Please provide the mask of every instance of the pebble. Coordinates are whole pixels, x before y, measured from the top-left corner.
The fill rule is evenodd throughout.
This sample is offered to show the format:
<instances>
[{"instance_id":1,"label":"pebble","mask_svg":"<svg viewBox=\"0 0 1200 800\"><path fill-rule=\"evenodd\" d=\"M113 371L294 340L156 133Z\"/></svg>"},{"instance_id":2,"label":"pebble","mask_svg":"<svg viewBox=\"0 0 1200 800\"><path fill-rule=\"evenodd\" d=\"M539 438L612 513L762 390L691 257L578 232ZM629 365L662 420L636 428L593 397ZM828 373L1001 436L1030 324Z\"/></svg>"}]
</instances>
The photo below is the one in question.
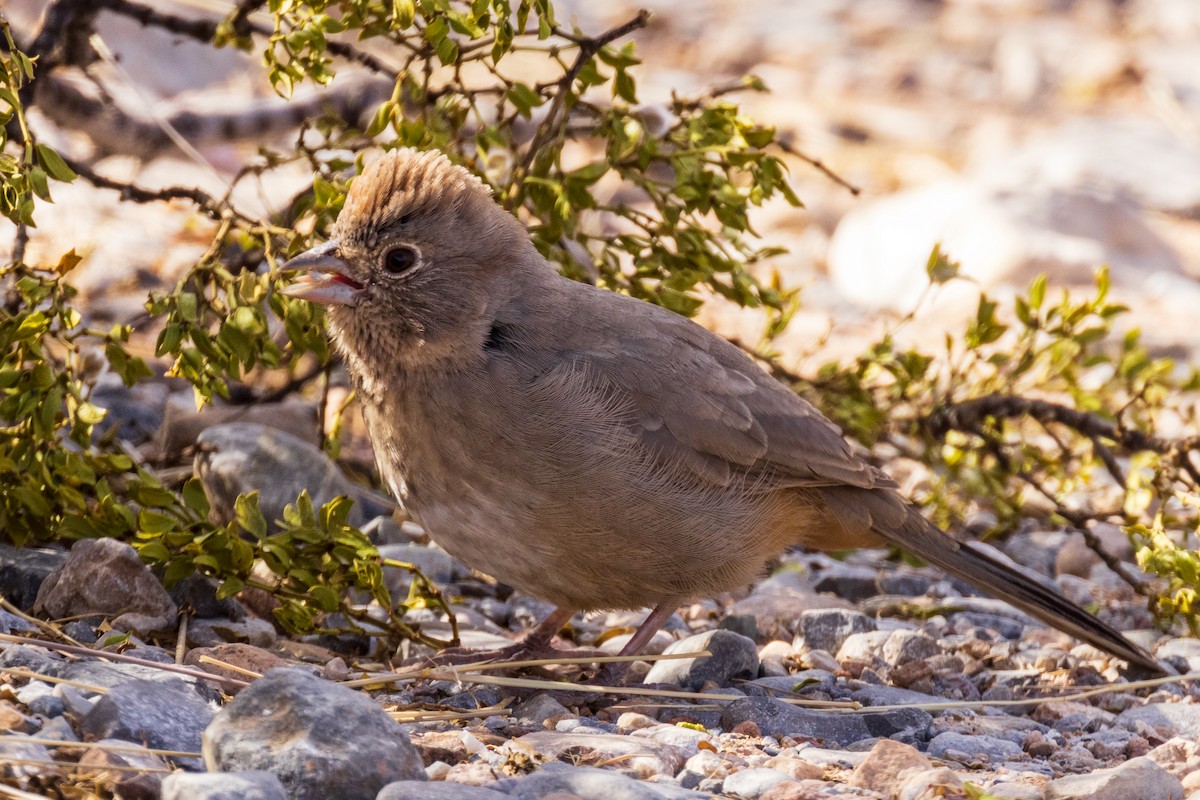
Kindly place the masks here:
<instances>
[{"instance_id":1,"label":"pebble","mask_svg":"<svg viewBox=\"0 0 1200 800\"><path fill-rule=\"evenodd\" d=\"M1184 790L1180 781L1149 758L1136 758L1110 769L1099 769L1085 775L1069 775L1049 782L1045 788L1045 800L1146 800L1184 800Z\"/></svg>"},{"instance_id":2,"label":"pebble","mask_svg":"<svg viewBox=\"0 0 1200 800\"><path fill-rule=\"evenodd\" d=\"M75 542L66 558L40 585L33 611L54 618L85 615L112 616L111 626L122 631L151 632L174 628L177 607L160 582L131 546L115 539L83 539Z\"/></svg>"},{"instance_id":3,"label":"pebble","mask_svg":"<svg viewBox=\"0 0 1200 800\"><path fill-rule=\"evenodd\" d=\"M498 752L519 754L534 753L540 758L549 761L558 759L566 754L579 763L595 764L614 761L644 777L655 775L674 776L682 769L688 755L683 748L648 740L644 738L600 733L563 733L556 731L538 731L520 737L502 746Z\"/></svg>"},{"instance_id":4,"label":"pebble","mask_svg":"<svg viewBox=\"0 0 1200 800\"><path fill-rule=\"evenodd\" d=\"M81 769L97 776L97 783L123 799L134 800L159 800L163 775L170 770L165 761L145 748L125 740L104 738L96 742L82 754L78 762ZM115 746L120 750L110 749Z\"/></svg>"},{"instance_id":5,"label":"pebble","mask_svg":"<svg viewBox=\"0 0 1200 800\"><path fill-rule=\"evenodd\" d=\"M396 780L425 778L424 766L406 731L366 695L326 681L300 669L274 669L242 691L218 713L203 735L204 760L210 771L268 770L276 775L287 789L290 800L323 800L332 796L346 800L373 800L381 787Z\"/></svg>"},{"instance_id":6,"label":"pebble","mask_svg":"<svg viewBox=\"0 0 1200 800\"><path fill-rule=\"evenodd\" d=\"M769 790L782 784L792 782L788 776L781 772L768 768L750 768L733 773L724 778L722 785L722 793L726 795L744 800L757 800Z\"/></svg>"},{"instance_id":7,"label":"pebble","mask_svg":"<svg viewBox=\"0 0 1200 800\"><path fill-rule=\"evenodd\" d=\"M837 652L850 635L876 630L877 625L875 620L860 612L836 608L830 608L805 611L800 614L797 631L793 645L798 650L822 650L832 653Z\"/></svg>"},{"instance_id":8,"label":"pebble","mask_svg":"<svg viewBox=\"0 0 1200 800\"><path fill-rule=\"evenodd\" d=\"M969 763L979 760L990 763L998 763L1024 757L1024 752L1019 744L992 736L976 735L965 735L946 731L936 736L929 742L928 753L932 757Z\"/></svg>"},{"instance_id":9,"label":"pebble","mask_svg":"<svg viewBox=\"0 0 1200 800\"><path fill-rule=\"evenodd\" d=\"M752 679L757 677L759 665L757 647L753 639L728 630L718 629L682 639L666 648L665 654L697 652L706 650L712 654L708 657L656 661L643 682L649 684L668 684L695 691L708 682L727 687L734 679Z\"/></svg>"},{"instance_id":10,"label":"pebble","mask_svg":"<svg viewBox=\"0 0 1200 800\"><path fill-rule=\"evenodd\" d=\"M161 800L288 800L285 789L277 777L271 772L257 770L253 771L198 773L175 772L165 777L162 782Z\"/></svg>"},{"instance_id":11,"label":"pebble","mask_svg":"<svg viewBox=\"0 0 1200 800\"><path fill-rule=\"evenodd\" d=\"M129 680L113 687L97 701L79 722L80 731L87 739L117 739L163 750L199 752L201 748L201 734L213 719L213 710L190 686L177 678L165 681ZM196 770L201 766L198 758L180 758L178 762Z\"/></svg>"},{"instance_id":12,"label":"pebble","mask_svg":"<svg viewBox=\"0 0 1200 800\"><path fill-rule=\"evenodd\" d=\"M721 716L722 727L731 728L744 721L754 722L764 735L800 738L846 746L855 742L877 737L889 737L901 740L918 740L930 726L931 716L920 709L901 709L885 712L857 714L829 714L793 706L772 698L747 698L731 703Z\"/></svg>"}]
</instances>

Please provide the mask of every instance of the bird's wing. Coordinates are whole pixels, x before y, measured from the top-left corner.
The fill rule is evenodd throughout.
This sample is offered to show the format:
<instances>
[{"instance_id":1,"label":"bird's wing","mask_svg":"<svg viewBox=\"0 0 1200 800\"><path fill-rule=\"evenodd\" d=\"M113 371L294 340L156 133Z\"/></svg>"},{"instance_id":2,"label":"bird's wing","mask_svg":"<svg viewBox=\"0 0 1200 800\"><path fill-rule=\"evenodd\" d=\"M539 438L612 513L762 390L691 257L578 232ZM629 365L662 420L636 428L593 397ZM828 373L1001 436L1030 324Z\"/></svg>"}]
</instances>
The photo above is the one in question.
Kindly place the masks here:
<instances>
[{"instance_id":1,"label":"bird's wing","mask_svg":"<svg viewBox=\"0 0 1200 800\"><path fill-rule=\"evenodd\" d=\"M661 308L598 291L594 296L607 299L589 304L593 315L564 324L565 334L559 341L560 353L624 395L630 419L645 444L710 481L724 486L737 475L751 475L772 485L881 487L894 486L892 479L856 455L838 428L813 407L766 373L736 346L690 321Z\"/></svg>"}]
</instances>

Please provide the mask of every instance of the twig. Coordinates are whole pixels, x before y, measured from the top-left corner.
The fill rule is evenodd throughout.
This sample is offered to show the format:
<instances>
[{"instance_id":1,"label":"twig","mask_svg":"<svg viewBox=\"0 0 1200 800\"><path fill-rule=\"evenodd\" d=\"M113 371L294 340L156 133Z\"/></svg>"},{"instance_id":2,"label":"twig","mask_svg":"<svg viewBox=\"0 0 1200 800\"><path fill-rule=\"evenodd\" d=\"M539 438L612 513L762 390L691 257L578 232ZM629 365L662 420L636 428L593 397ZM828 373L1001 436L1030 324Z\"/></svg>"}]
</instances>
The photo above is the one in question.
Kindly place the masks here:
<instances>
[{"instance_id":1,"label":"twig","mask_svg":"<svg viewBox=\"0 0 1200 800\"><path fill-rule=\"evenodd\" d=\"M151 190L132 184L114 180L99 174L88 165L73 159L63 158L71 169L94 186L119 192L122 200L130 200L139 203L165 202L178 199L189 200L198 206L206 215L215 220L221 220L228 213L219 201L201 189L193 187L168 187L157 190Z\"/></svg>"},{"instance_id":2,"label":"twig","mask_svg":"<svg viewBox=\"0 0 1200 800\"><path fill-rule=\"evenodd\" d=\"M814 168L836 184L843 187L854 196L860 195L861 189L843 178L820 160L809 156L796 149L787 141L781 140L777 142L781 150L791 156L799 159Z\"/></svg>"},{"instance_id":3,"label":"twig","mask_svg":"<svg viewBox=\"0 0 1200 800\"><path fill-rule=\"evenodd\" d=\"M520 181L528 172L538 153L558 128L558 120L574 82L586 64L607 44L645 26L650 16L649 11L642 9L634 18L595 37L584 38L556 31L560 36L577 44L579 49L573 62L561 79L556 82L557 88L546 115L529 146L514 176L514 185L520 185Z\"/></svg>"}]
</instances>

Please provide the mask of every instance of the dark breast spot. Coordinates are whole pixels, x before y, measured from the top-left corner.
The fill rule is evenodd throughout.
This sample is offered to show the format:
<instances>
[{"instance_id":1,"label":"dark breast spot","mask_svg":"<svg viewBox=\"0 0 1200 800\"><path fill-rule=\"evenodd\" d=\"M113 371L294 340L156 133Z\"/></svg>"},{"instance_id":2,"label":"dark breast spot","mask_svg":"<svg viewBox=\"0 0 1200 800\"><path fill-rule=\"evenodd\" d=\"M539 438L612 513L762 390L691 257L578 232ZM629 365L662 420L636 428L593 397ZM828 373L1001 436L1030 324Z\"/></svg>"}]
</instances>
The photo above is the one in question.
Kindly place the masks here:
<instances>
[{"instance_id":1,"label":"dark breast spot","mask_svg":"<svg viewBox=\"0 0 1200 800\"><path fill-rule=\"evenodd\" d=\"M514 342L511 328L497 321L493 325L484 344L486 350L492 352L506 352L512 349Z\"/></svg>"}]
</instances>

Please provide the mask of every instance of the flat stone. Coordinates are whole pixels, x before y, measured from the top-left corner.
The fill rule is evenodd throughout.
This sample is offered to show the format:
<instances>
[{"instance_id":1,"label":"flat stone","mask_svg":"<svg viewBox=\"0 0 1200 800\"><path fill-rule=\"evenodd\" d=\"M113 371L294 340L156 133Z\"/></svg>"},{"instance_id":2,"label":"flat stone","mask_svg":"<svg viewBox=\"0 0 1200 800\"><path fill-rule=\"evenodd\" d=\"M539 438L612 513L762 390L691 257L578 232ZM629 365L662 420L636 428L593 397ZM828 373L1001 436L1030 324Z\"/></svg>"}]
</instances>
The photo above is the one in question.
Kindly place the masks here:
<instances>
[{"instance_id":1,"label":"flat stone","mask_svg":"<svg viewBox=\"0 0 1200 800\"><path fill-rule=\"evenodd\" d=\"M55 548L29 547L15 547L0 542L0 594L23 611L29 611L35 603L40 586L51 573L60 567L67 557L67 551Z\"/></svg>"},{"instance_id":2,"label":"flat stone","mask_svg":"<svg viewBox=\"0 0 1200 800\"><path fill-rule=\"evenodd\" d=\"M721 794L745 800L756 800L771 789L783 783L791 783L792 779L781 772L768 768L750 768L735 772L725 777Z\"/></svg>"},{"instance_id":3,"label":"flat stone","mask_svg":"<svg viewBox=\"0 0 1200 800\"><path fill-rule=\"evenodd\" d=\"M112 617L112 626L122 631L151 632L171 628L175 625L176 606L162 585L130 545L113 538L77 540L64 562L40 585L34 610L56 618L85 615L100 615Z\"/></svg>"},{"instance_id":4,"label":"flat stone","mask_svg":"<svg viewBox=\"0 0 1200 800\"><path fill-rule=\"evenodd\" d=\"M1167 738L1174 736L1183 736L1188 737L1200 735L1200 703L1165 702L1145 705L1129 709L1117 715L1114 723L1136 733L1136 724L1141 723L1165 733Z\"/></svg>"},{"instance_id":5,"label":"flat stone","mask_svg":"<svg viewBox=\"0 0 1200 800\"><path fill-rule=\"evenodd\" d=\"M606 800L700 800L713 797L707 793L688 790L666 783L655 783L637 780L612 770L558 763L547 763L540 770L522 778L502 780L488 786L515 800L549 800L553 796L565 800L572 796L583 798L602 798Z\"/></svg>"},{"instance_id":6,"label":"flat stone","mask_svg":"<svg viewBox=\"0 0 1200 800\"><path fill-rule=\"evenodd\" d=\"M266 771L255 771L198 773L175 772L163 778L161 800L288 800L284 787L275 775Z\"/></svg>"},{"instance_id":7,"label":"flat stone","mask_svg":"<svg viewBox=\"0 0 1200 800\"><path fill-rule=\"evenodd\" d=\"M757 677L759 665L757 647L754 640L731 631L718 629L685 638L674 643L665 650L665 654L696 652L706 650L712 654L708 657L657 661L643 681L647 684L669 684L692 690L698 690L707 682L711 681L721 686L727 685L736 678L751 679Z\"/></svg>"},{"instance_id":8,"label":"flat stone","mask_svg":"<svg viewBox=\"0 0 1200 800\"><path fill-rule=\"evenodd\" d=\"M796 649L815 650L822 650L832 653L837 652L847 638L853 634L876 630L877 624L875 620L860 612L843 609L834 608L805 611L800 614L797 633L793 644Z\"/></svg>"},{"instance_id":9,"label":"flat stone","mask_svg":"<svg viewBox=\"0 0 1200 800\"><path fill-rule=\"evenodd\" d=\"M683 767L689 753L678 747L644 738L610 734L578 733L565 733L557 731L538 731L520 737L500 748L502 752L526 753L532 751L547 760L562 760L584 765L602 763L617 760L623 769L630 769L645 777L656 775L675 776Z\"/></svg>"},{"instance_id":10,"label":"flat stone","mask_svg":"<svg viewBox=\"0 0 1200 800\"><path fill-rule=\"evenodd\" d=\"M1148 758L1140 757L1128 761L1114 768L1094 770L1090 774L1066 776L1049 782L1045 788L1045 800L1150 800L1184 800L1184 790L1181 781Z\"/></svg>"},{"instance_id":11,"label":"flat stone","mask_svg":"<svg viewBox=\"0 0 1200 800\"><path fill-rule=\"evenodd\" d=\"M121 798L131 800L159 800L163 775L170 769L165 761L148 750L126 740L114 739L103 739L84 751L78 763L83 771L97 776L98 783ZM112 746L119 746L121 750L112 750Z\"/></svg>"},{"instance_id":12,"label":"flat stone","mask_svg":"<svg viewBox=\"0 0 1200 800\"><path fill-rule=\"evenodd\" d=\"M855 769L848 782L852 785L865 788L874 788L898 786L902 775L911 772L922 772L933 768L932 762L913 746L887 739L882 739L871 748L864 760Z\"/></svg>"},{"instance_id":13,"label":"flat stone","mask_svg":"<svg viewBox=\"0 0 1200 800\"><path fill-rule=\"evenodd\" d=\"M424 765L404 728L393 721L385 711L365 694L325 681L305 671L293 668L272 670L241 692L217 714L203 736L203 756L210 771L268 770L276 775L287 789L290 800L372 800L386 784L399 780L419 780L425 778Z\"/></svg>"},{"instance_id":14,"label":"flat stone","mask_svg":"<svg viewBox=\"0 0 1200 800\"><path fill-rule=\"evenodd\" d=\"M991 736L975 735L967 735L950 732L945 732L934 737L929 744L928 752L931 757L953 760L951 753L960 753L973 758L980 758L990 763L999 763L1010 760L1024 758L1024 752L1021 747L1013 742Z\"/></svg>"},{"instance_id":15,"label":"flat stone","mask_svg":"<svg viewBox=\"0 0 1200 800\"><path fill-rule=\"evenodd\" d=\"M412 781L399 781L388 784L380 791L375 800L506 800L510 795L489 788L454 782Z\"/></svg>"},{"instance_id":16,"label":"flat stone","mask_svg":"<svg viewBox=\"0 0 1200 800\"><path fill-rule=\"evenodd\" d=\"M201 746L201 733L213 718L213 711L188 684L176 678L170 681L132 680L115 686L99 699L78 725L85 737L97 739L117 739L142 745L155 749L198 752ZM178 759L196 769L200 766L199 759Z\"/></svg>"},{"instance_id":17,"label":"flat stone","mask_svg":"<svg viewBox=\"0 0 1200 800\"><path fill-rule=\"evenodd\" d=\"M867 739L883 737L905 740L918 740L922 738L932 719L929 714L918 709L900 709L886 712L855 714L832 714L813 711L787 704L772 698L748 698L733 702L724 711L721 718L722 727L728 730L745 721L753 721L764 735L821 741L843 746Z\"/></svg>"}]
</instances>

